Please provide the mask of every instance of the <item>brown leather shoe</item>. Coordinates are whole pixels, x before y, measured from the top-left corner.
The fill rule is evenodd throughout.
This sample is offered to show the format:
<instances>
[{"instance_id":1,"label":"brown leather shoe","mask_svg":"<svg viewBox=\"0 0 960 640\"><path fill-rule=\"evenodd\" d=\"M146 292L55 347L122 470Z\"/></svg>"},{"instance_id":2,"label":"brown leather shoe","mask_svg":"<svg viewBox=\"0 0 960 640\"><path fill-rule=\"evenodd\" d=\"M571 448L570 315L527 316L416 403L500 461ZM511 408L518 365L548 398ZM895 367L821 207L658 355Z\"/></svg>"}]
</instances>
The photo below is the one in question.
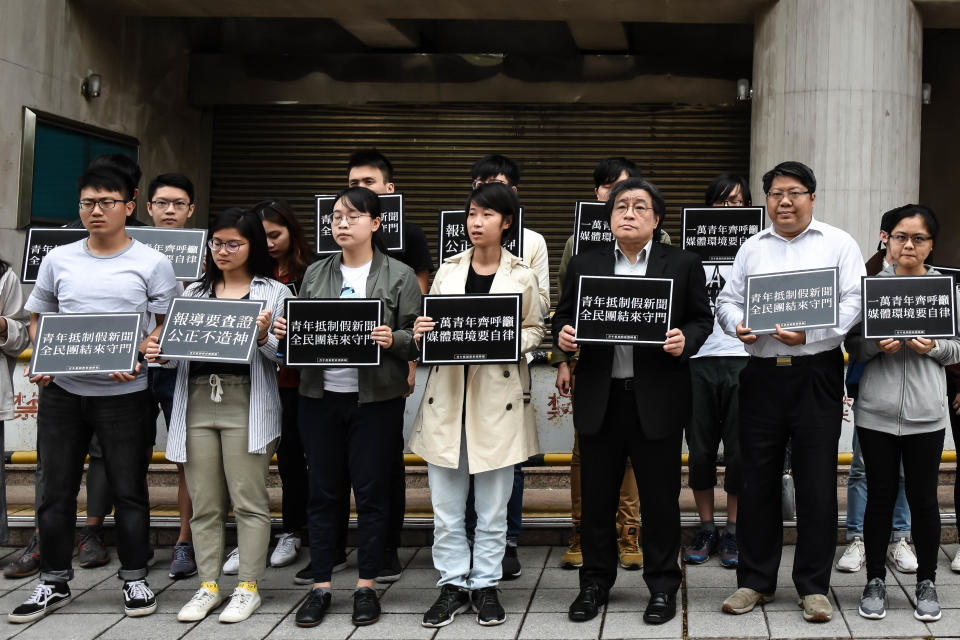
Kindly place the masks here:
<instances>
[{"instance_id":1,"label":"brown leather shoe","mask_svg":"<svg viewBox=\"0 0 960 640\"><path fill-rule=\"evenodd\" d=\"M643 568L643 553L639 546L638 531L637 527L627 527L618 542L618 549L620 564L623 568L630 570L637 570Z\"/></svg>"},{"instance_id":2,"label":"brown leather shoe","mask_svg":"<svg viewBox=\"0 0 960 640\"><path fill-rule=\"evenodd\" d=\"M568 549L563 555L560 562L561 568L568 569L573 569L581 567L583 563L581 542L579 534L575 532L571 537Z\"/></svg>"}]
</instances>

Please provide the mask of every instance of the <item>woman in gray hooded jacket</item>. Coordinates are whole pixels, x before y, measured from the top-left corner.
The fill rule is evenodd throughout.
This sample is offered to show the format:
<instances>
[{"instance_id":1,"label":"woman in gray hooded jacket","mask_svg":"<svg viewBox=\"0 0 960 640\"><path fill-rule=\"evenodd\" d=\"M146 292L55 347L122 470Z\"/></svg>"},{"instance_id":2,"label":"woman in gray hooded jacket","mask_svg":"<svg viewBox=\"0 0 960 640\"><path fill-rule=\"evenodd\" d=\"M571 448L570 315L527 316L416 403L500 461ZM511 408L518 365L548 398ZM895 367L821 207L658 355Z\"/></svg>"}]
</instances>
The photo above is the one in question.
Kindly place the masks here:
<instances>
[{"instance_id":1,"label":"woman in gray hooded jacket","mask_svg":"<svg viewBox=\"0 0 960 640\"><path fill-rule=\"evenodd\" d=\"M899 482L899 466L903 465L907 500L912 514L912 531L918 559L915 618L924 621L939 620L941 613L934 583L941 527L937 489L939 468L945 432L949 419L944 366L960 361L960 339L927 338L866 340L857 326L848 335L845 345L851 356L866 363L855 414L855 423L864 458L868 490L864 527L868 582L862 595L859 612L864 618L884 618L886 601L884 559ZM933 211L918 205L909 205L898 210L889 240L894 263L878 275L886 277L940 275L926 264L940 227Z\"/></svg>"}]
</instances>

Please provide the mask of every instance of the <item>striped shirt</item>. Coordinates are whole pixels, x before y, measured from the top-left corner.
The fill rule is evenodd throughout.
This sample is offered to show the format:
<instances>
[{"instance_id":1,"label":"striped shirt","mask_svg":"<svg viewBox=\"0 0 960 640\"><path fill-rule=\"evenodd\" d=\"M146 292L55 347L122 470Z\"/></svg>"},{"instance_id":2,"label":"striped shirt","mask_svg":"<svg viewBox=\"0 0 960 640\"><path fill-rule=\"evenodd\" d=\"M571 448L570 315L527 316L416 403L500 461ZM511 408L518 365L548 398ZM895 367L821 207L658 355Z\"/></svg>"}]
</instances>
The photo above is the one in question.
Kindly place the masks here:
<instances>
[{"instance_id":1,"label":"striped shirt","mask_svg":"<svg viewBox=\"0 0 960 640\"><path fill-rule=\"evenodd\" d=\"M278 389L275 363L277 359L278 341L273 332L269 331L266 343L255 351L250 367L251 386L250 394L248 438L248 452L252 454L264 454L272 441L280 437L282 411ZM167 443L166 458L173 462L186 462L186 418L190 361L180 361L177 366L177 377ZM271 310L273 320L284 315L284 300L293 295L286 286L272 279L254 276L250 286L250 300L265 300L265 308ZM188 297L203 297L198 284L194 282L183 294Z\"/></svg>"}]
</instances>

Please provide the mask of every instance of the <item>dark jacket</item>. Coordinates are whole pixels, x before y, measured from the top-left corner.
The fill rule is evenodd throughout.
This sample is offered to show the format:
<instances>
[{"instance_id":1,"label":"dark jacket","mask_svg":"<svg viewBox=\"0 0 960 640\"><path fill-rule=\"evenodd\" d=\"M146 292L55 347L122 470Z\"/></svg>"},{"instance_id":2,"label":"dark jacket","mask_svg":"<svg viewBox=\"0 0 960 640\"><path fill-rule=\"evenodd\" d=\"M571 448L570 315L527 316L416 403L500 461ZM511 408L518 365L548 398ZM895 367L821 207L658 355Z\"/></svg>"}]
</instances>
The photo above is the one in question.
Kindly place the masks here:
<instances>
[{"instance_id":1,"label":"dark jacket","mask_svg":"<svg viewBox=\"0 0 960 640\"><path fill-rule=\"evenodd\" d=\"M411 268L375 249L367 281L365 298L383 300L382 322L393 329L393 346L383 351L380 365L375 367L358 367L359 403L384 401L402 396L409 390L407 379L409 372L408 362L420 356L412 335L413 324L422 307L422 296L417 279ZM341 253L336 253L310 265L303 277L298 296L303 299L318 298L339 298L342 286ZM323 368L303 367L300 371L300 395L318 398L323 397Z\"/></svg>"},{"instance_id":2,"label":"dark jacket","mask_svg":"<svg viewBox=\"0 0 960 640\"><path fill-rule=\"evenodd\" d=\"M706 292L705 276L701 261L696 254L655 242L651 246L646 273L647 277L670 278L674 282L671 309L672 328L679 328L685 336L684 352L678 357L668 354L659 345L639 345L634 348L634 391L640 424L645 437L653 439L668 437L684 427L689 418L691 402L689 358L696 354L711 332L713 319ZM575 427L583 435L597 434L603 425L609 393L614 350L611 344L581 343L573 401ZM558 306L552 322L555 345L560 331L564 325L575 326L576 292L580 275L614 275L615 261L614 248L608 247L575 256L571 259Z\"/></svg>"}]
</instances>

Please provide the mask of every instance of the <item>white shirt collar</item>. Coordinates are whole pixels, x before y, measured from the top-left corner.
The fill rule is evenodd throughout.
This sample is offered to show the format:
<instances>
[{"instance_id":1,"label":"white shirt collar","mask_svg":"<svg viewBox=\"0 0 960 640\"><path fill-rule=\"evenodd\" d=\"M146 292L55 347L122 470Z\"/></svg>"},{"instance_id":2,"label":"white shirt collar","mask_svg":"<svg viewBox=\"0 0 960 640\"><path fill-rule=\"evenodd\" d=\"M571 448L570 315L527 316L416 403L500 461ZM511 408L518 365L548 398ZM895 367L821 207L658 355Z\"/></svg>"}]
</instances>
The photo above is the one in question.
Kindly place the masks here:
<instances>
[{"instance_id":1,"label":"white shirt collar","mask_svg":"<svg viewBox=\"0 0 960 640\"><path fill-rule=\"evenodd\" d=\"M823 235L825 223L821 222L814 217L812 217L810 222L804 230L797 235L790 239L785 238L776 232L774 224L766 228L765 230L769 235L777 238L785 242L791 242L799 239L806 235L809 232L815 232Z\"/></svg>"},{"instance_id":2,"label":"white shirt collar","mask_svg":"<svg viewBox=\"0 0 960 640\"><path fill-rule=\"evenodd\" d=\"M648 259L653 240L652 237L646 244L638 255L637 260L638 263ZM618 240L615 240L614 249L615 260L623 259L630 263L630 260L620 247Z\"/></svg>"}]
</instances>

